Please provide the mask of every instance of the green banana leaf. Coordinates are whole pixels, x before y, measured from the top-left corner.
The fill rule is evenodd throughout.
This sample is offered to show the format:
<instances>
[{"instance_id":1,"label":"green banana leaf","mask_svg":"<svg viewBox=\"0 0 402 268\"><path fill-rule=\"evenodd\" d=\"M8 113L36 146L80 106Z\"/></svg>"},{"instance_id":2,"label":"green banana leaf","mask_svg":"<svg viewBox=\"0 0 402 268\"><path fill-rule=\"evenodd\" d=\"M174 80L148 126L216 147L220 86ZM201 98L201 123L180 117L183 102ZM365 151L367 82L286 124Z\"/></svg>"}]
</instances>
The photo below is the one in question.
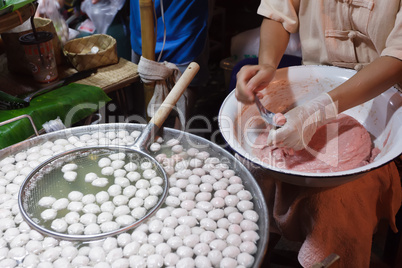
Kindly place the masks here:
<instances>
[{"instance_id":1,"label":"green banana leaf","mask_svg":"<svg viewBox=\"0 0 402 268\"><path fill-rule=\"evenodd\" d=\"M46 122L58 118L68 127L92 114L104 106L110 99L101 88L97 87L73 83L54 90L39 96L32 99L29 106L25 108L12 110L4 110L0 111L0 122L1 122L26 114L31 116L37 129L42 129L42 125ZM1 126L0 127L0 149L4 148L24 140L30 137L35 133L29 120L26 118Z\"/></svg>"}]
</instances>

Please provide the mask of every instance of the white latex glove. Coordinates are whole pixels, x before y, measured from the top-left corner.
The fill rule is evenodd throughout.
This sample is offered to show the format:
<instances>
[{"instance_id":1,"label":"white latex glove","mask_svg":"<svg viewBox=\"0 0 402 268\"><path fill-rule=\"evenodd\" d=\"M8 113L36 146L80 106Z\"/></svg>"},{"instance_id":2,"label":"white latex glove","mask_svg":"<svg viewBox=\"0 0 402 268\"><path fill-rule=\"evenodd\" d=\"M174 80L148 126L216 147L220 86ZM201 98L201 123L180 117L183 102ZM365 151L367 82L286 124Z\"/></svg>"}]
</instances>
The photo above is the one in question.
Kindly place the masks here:
<instances>
[{"instance_id":1,"label":"white latex glove","mask_svg":"<svg viewBox=\"0 0 402 268\"><path fill-rule=\"evenodd\" d=\"M283 127L270 131L267 141L268 145L273 145L273 146L289 148L296 150L305 149L318 128L324 125L336 117L338 113L337 107L330 96L326 93L322 93L316 98L300 106L296 107L285 114L287 122L285 123Z\"/></svg>"}]
</instances>

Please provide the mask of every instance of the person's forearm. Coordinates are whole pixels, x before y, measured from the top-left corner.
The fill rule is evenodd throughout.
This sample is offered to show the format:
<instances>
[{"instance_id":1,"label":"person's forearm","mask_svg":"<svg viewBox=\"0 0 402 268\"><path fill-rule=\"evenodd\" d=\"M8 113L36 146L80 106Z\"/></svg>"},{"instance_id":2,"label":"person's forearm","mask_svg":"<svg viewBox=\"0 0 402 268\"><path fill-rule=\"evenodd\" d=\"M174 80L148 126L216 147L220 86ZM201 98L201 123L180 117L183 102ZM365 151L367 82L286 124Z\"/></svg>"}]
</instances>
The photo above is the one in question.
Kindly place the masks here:
<instances>
[{"instance_id":1,"label":"person's forearm","mask_svg":"<svg viewBox=\"0 0 402 268\"><path fill-rule=\"evenodd\" d=\"M289 40L290 33L286 31L281 23L270 19L264 18L261 26L259 56L259 64L268 64L276 68L279 64L282 57L287 47Z\"/></svg>"},{"instance_id":2,"label":"person's forearm","mask_svg":"<svg viewBox=\"0 0 402 268\"><path fill-rule=\"evenodd\" d=\"M377 59L358 72L351 78L339 86L328 93L336 104L338 105L338 112L340 113L348 109L365 102L375 97L397 83L402 83L402 60L388 56L384 56Z\"/></svg>"}]
</instances>

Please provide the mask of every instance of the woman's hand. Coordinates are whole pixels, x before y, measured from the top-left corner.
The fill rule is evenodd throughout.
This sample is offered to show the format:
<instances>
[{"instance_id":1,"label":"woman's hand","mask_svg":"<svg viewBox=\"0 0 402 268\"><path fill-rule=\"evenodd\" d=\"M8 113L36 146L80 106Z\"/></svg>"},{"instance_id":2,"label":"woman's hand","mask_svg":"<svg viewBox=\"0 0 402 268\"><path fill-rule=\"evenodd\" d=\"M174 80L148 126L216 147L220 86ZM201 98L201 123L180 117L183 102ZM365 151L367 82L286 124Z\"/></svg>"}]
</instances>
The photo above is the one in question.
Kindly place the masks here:
<instances>
[{"instance_id":1,"label":"woman's hand","mask_svg":"<svg viewBox=\"0 0 402 268\"><path fill-rule=\"evenodd\" d=\"M237 100L245 104L250 104L254 103L254 97L258 92L266 87L270 83L274 76L277 68L267 64L262 64L260 65L247 65L241 68L237 75L237 81L235 95Z\"/></svg>"},{"instance_id":2,"label":"woman's hand","mask_svg":"<svg viewBox=\"0 0 402 268\"><path fill-rule=\"evenodd\" d=\"M285 114L287 122L280 128L275 130L271 130L268 137L267 142L268 145L272 145L278 147L282 147L297 150L305 149L318 128L329 122L337 116L338 112L337 106L332 99L327 93L322 93L316 98L300 106L296 107Z\"/></svg>"}]
</instances>

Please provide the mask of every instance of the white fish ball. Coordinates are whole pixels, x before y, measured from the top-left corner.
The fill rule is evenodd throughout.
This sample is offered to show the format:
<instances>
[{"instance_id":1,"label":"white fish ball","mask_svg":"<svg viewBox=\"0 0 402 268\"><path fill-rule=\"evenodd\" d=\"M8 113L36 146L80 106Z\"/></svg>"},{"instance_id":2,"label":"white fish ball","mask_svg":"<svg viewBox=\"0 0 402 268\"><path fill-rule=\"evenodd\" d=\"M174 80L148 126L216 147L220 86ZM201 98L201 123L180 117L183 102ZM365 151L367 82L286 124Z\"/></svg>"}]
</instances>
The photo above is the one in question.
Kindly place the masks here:
<instances>
[{"instance_id":1,"label":"white fish ball","mask_svg":"<svg viewBox=\"0 0 402 268\"><path fill-rule=\"evenodd\" d=\"M120 226L124 227L129 225L135 222L135 221L134 217L133 217L129 215L120 215L122 216L118 216L115 220Z\"/></svg>"},{"instance_id":2,"label":"white fish ball","mask_svg":"<svg viewBox=\"0 0 402 268\"><path fill-rule=\"evenodd\" d=\"M140 198L145 199L148 195L149 197L149 191L146 189L137 189L137 192L136 190L135 196Z\"/></svg>"},{"instance_id":3,"label":"white fish ball","mask_svg":"<svg viewBox=\"0 0 402 268\"><path fill-rule=\"evenodd\" d=\"M73 211L68 213L67 213L64 218L67 223L71 225L71 224L78 223L80 219L80 216L78 212Z\"/></svg>"},{"instance_id":4,"label":"white fish ball","mask_svg":"<svg viewBox=\"0 0 402 268\"><path fill-rule=\"evenodd\" d=\"M153 195L158 196L162 194L164 190L163 189L161 186L157 185L155 185L151 186L148 190L150 195Z\"/></svg>"},{"instance_id":5,"label":"white fish ball","mask_svg":"<svg viewBox=\"0 0 402 268\"><path fill-rule=\"evenodd\" d=\"M133 255L129 257L129 259L130 267L137 268L146 268L147 266L147 259L141 256L137 255Z\"/></svg>"},{"instance_id":6,"label":"white fish ball","mask_svg":"<svg viewBox=\"0 0 402 268\"><path fill-rule=\"evenodd\" d=\"M106 253L110 252L112 249L117 248L117 239L114 237L107 237L104 241L102 245L102 246Z\"/></svg>"},{"instance_id":7,"label":"white fish ball","mask_svg":"<svg viewBox=\"0 0 402 268\"><path fill-rule=\"evenodd\" d=\"M75 235L79 235L83 234L84 230L84 225L80 223L74 223L70 225L69 225L67 229L68 234Z\"/></svg>"},{"instance_id":8,"label":"white fish ball","mask_svg":"<svg viewBox=\"0 0 402 268\"><path fill-rule=\"evenodd\" d=\"M200 256L200 255L205 256L211 251L209 250L211 250L209 245L205 243L197 243L199 244L195 245L193 250L195 255Z\"/></svg>"},{"instance_id":9,"label":"white fish ball","mask_svg":"<svg viewBox=\"0 0 402 268\"><path fill-rule=\"evenodd\" d=\"M131 214L135 219L139 219L145 216L147 211L145 208L141 207L137 207L132 210Z\"/></svg>"},{"instance_id":10,"label":"white fish ball","mask_svg":"<svg viewBox=\"0 0 402 268\"><path fill-rule=\"evenodd\" d=\"M171 216L173 216L177 218L179 218L183 216L187 216L188 214L187 210L186 210L182 208L174 208L171 212Z\"/></svg>"},{"instance_id":11,"label":"white fish ball","mask_svg":"<svg viewBox=\"0 0 402 268\"><path fill-rule=\"evenodd\" d=\"M141 207L143 205L144 201L144 199L138 197L134 197L132 198L131 198L128 204L129 207L133 209L139 207Z\"/></svg>"},{"instance_id":12,"label":"white fish ball","mask_svg":"<svg viewBox=\"0 0 402 268\"><path fill-rule=\"evenodd\" d=\"M51 228L57 232L63 233L66 232L68 226L67 222L63 219L56 219L52 221Z\"/></svg>"},{"instance_id":13,"label":"white fish ball","mask_svg":"<svg viewBox=\"0 0 402 268\"><path fill-rule=\"evenodd\" d=\"M242 265L246 267L252 267L252 266L254 262L254 257L248 253L244 252L242 252L237 256L237 260L238 264Z\"/></svg>"},{"instance_id":14,"label":"white fish ball","mask_svg":"<svg viewBox=\"0 0 402 268\"><path fill-rule=\"evenodd\" d=\"M203 183L207 183L212 184L216 182L217 181L213 176L209 175L203 175L202 177L201 175L201 180Z\"/></svg>"},{"instance_id":15,"label":"white fish ball","mask_svg":"<svg viewBox=\"0 0 402 268\"><path fill-rule=\"evenodd\" d=\"M108 192L104 191L102 191L98 192L95 196L96 198L96 202L99 204L102 204L106 202L107 201L109 201L109 196Z\"/></svg>"},{"instance_id":16,"label":"white fish ball","mask_svg":"<svg viewBox=\"0 0 402 268\"><path fill-rule=\"evenodd\" d=\"M139 249L139 253L138 253L140 256L147 257L154 254L155 252L155 247L149 244L142 244Z\"/></svg>"},{"instance_id":17,"label":"white fish ball","mask_svg":"<svg viewBox=\"0 0 402 268\"><path fill-rule=\"evenodd\" d=\"M119 195L114 196L113 201L114 205L119 206L125 205L129 202L129 198L127 196L119 194Z\"/></svg>"},{"instance_id":18,"label":"white fish ball","mask_svg":"<svg viewBox=\"0 0 402 268\"><path fill-rule=\"evenodd\" d=\"M183 245L183 242L182 238L181 238L177 236L172 236L174 237L169 238L166 243L174 250L175 250L179 247Z\"/></svg>"},{"instance_id":19,"label":"white fish ball","mask_svg":"<svg viewBox=\"0 0 402 268\"><path fill-rule=\"evenodd\" d=\"M196 208L197 208L201 209L207 212L211 211L211 210L215 208L213 206L210 202L206 201L199 201L198 203L197 201Z\"/></svg>"},{"instance_id":20,"label":"white fish ball","mask_svg":"<svg viewBox=\"0 0 402 268\"><path fill-rule=\"evenodd\" d=\"M38 254L43 251L43 249L42 242L33 240L29 240L25 246L25 248L28 253L37 254ZM4 256L3 254L2 256Z\"/></svg>"},{"instance_id":21,"label":"white fish ball","mask_svg":"<svg viewBox=\"0 0 402 268\"><path fill-rule=\"evenodd\" d=\"M254 222L249 220L244 220L240 223L240 227L245 231L257 231L259 229L258 225Z\"/></svg>"},{"instance_id":22,"label":"white fish ball","mask_svg":"<svg viewBox=\"0 0 402 268\"><path fill-rule=\"evenodd\" d=\"M188 192L192 192L196 194L196 193L200 192L199 186L195 184L190 184L186 187L186 191Z\"/></svg>"},{"instance_id":23,"label":"white fish ball","mask_svg":"<svg viewBox=\"0 0 402 268\"><path fill-rule=\"evenodd\" d=\"M176 253L169 253L165 256L164 260L164 264L168 267L176 267L176 264L179 262L180 258Z\"/></svg>"},{"instance_id":24,"label":"white fish ball","mask_svg":"<svg viewBox=\"0 0 402 268\"><path fill-rule=\"evenodd\" d=\"M166 227L173 228L177 227L178 223L178 219L177 218L173 216L168 216L170 217L165 218L163 222L163 225Z\"/></svg>"},{"instance_id":25,"label":"white fish ball","mask_svg":"<svg viewBox=\"0 0 402 268\"><path fill-rule=\"evenodd\" d=\"M252 198L252 194L247 190L243 190L245 189L241 190L238 193L237 191L237 196L238 196L240 200L246 200L250 201Z\"/></svg>"},{"instance_id":26,"label":"white fish ball","mask_svg":"<svg viewBox=\"0 0 402 268\"><path fill-rule=\"evenodd\" d=\"M125 245L123 251L123 256L126 257L130 257L130 256L138 254L140 246L140 244L138 242L134 241Z\"/></svg>"},{"instance_id":27,"label":"white fish ball","mask_svg":"<svg viewBox=\"0 0 402 268\"><path fill-rule=\"evenodd\" d=\"M111 165L112 160L110 158L104 157L105 158L101 158L98 162L98 166L101 168L103 168Z\"/></svg>"},{"instance_id":28,"label":"white fish ball","mask_svg":"<svg viewBox=\"0 0 402 268\"><path fill-rule=\"evenodd\" d=\"M208 218L212 219L212 220L216 221L224 217L225 215L224 210L222 209L215 209L208 212Z\"/></svg>"},{"instance_id":29,"label":"white fish ball","mask_svg":"<svg viewBox=\"0 0 402 268\"><path fill-rule=\"evenodd\" d=\"M23 259L22 263L23 267L37 267L40 261L38 256L33 254L29 254Z\"/></svg>"},{"instance_id":30,"label":"white fish ball","mask_svg":"<svg viewBox=\"0 0 402 268\"><path fill-rule=\"evenodd\" d=\"M229 195L224 198L224 199L227 206L232 207L238 206L237 205L239 201L239 197L238 197L235 195Z\"/></svg>"},{"instance_id":31,"label":"white fish ball","mask_svg":"<svg viewBox=\"0 0 402 268\"><path fill-rule=\"evenodd\" d=\"M199 235L195 234L191 234L187 236L183 239L183 244L188 247L192 248L199 243L200 239L199 241Z\"/></svg>"},{"instance_id":32,"label":"white fish ball","mask_svg":"<svg viewBox=\"0 0 402 268\"><path fill-rule=\"evenodd\" d=\"M91 182L92 185L96 187L103 187L107 186L109 182L107 178L103 177L99 177L101 178L97 178Z\"/></svg>"},{"instance_id":33,"label":"white fish ball","mask_svg":"<svg viewBox=\"0 0 402 268\"><path fill-rule=\"evenodd\" d=\"M91 182L91 183L98 178L98 175L96 173L90 172L91 173L87 173L85 176L85 182Z\"/></svg>"},{"instance_id":34,"label":"white fish ball","mask_svg":"<svg viewBox=\"0 0 402 268\"><path fill-rule=\"evenodd\" d=\"M219 197L215 197L211 199L210 202L213 206L213 207L218 208L223 208L225 205L225 200L223 198Z\"/></svg>"},{"instance_id":35,"label":"white fish ball","mask_svg":"<svg viewBox=\"0 0 402 268\"><path fill-rule=\"evenodd\" d=\"M113 215L114 217L118 217L120 216L129 214L131 210L130 209L129 207L125 205L121 205L121 206L116 207L114 211L113 210Z\"/></svg>"},{"instance_id":36,"label":"white fish ball","mask_svg":"<svg viewBox=\"0 0 402 268\"><path fill-rule=\"evenodd\" d=\"M134 171L137 170L138 166L134 163L132 162L127 163L124 167L124 169L128 172Z\"/></svg>"},{"instance_id":37,"label":"white fish ball","mask_svg":"<svg viewBox=\"0 0 402 268\"><path fill-rule=\"evenodd\" d=\"M178 223L182 225L186 225L190 227L193 227L197 225L198 223L197 219L195 217L191 216L183 216L179 218L178 219Z\"/></svg>"},{"instance_id":38,"label":"white fish ball","mask_svg":"<svg viewBox=\"0 0 402 268\"><path fill-rule=\"evenodd\" d=\"M52 262L59 258L59 257L61 253L61 248L59 247L55 247L53 248L49 248L44 251L41 255L40 257L41 261L47 261Z\"/></svg>"},{"instance_id":39,"label":"white fish ball","mask_svg":"<svg viewBox=\"0 0 402 268\"><path fill-rule=\"evenodd\" d=\"M72 266L75 267L83 267L88 265L90 260L89 259L87 256L79 255L78 256L74 258L71 262Z\"/></svg>"},{"instance_id":40,"label":"white fish ball","mask_svg":"<svg viewBox=\"0 0 402 268\"><path fill-rule=\"evenodd\" d=\"M126 161L120 160L114 160L113 162L112 160L111 167L114 168L116 170L123 168L126 163L124 162Z\"/></svg>"},{"instance_id":41,"label":"white fish ball","mask_svg":"<svg viewBox=\"0 0 402 268\"><path fill-rule=\"evenodd\" d=\"M68 163L70 164L65 164L61 169L62 172L73 171L77 169L78 168L77 164L73 163Z\"/></svg>"},{"instance_id":42,"label":"white fish ball","mask_svg":"<svg viewBox=\"0 0 402 268\"><path fill-rule=\"evenodd\" d=\"M137 188L136 187L132 185L129 185L123 189L123 195L124 195L129 198L133 197L134 196L136 191L137 191Z\"/></svg>"},{"instance_id":43,"label":"white fish ball","mask_svg":"<svg viewBox=\"0 0 402 268\"><path fill-rule=\"evenodd\" d=\"M201 201L210 201L212 197L212 194L209 192L201 192L197 194L195 198L196 200L196 201L200 202Z\"/></svg>"},{"instance_id":44,"label":"white fish ball","mask_svg":"<svg viewBox=\"0 0 402 268\"><path fill-rule=\"evenodd\" d=\"M159 176L155 177L151 179L150 180L150 184L153 186L160 186L164 184L164 180L160 177Z\"/></svg>"},{"instance_id":45,"label":"white fish ball","mask_svg":"<svg viewBox=\"0 0 402 268\"><path fill-rule=\"evenodd\" d=\"M222 268L233 268L237 267L238 263L237 262L234 258L226 257L224 257L220 262L219 266Z\"/></svg>"},{"instance_id":46,"label":"white fish ball","mask_svg":"<svg viewBox=\"0 0 402 268\"><path fill-rule=\"evenodd\" d=\"M96 198L94 194L87 194L83 196L81 201L83 201L81 202L85 205L93 203L96 201Z\"/></svg>"},{"instance_id":47,"label":"white fish ball","mask_svg":"<svg viewBox=\"0 0 402 268\"><path fill-rule=\"evenodd\" d=\"M75 181L77 176L77 172L73 171L68 171L64 173L63 176L63 177L66 181L71 182Z\"/></svg>"},{"instance_id":48,"label":"white fish ball","mask_svg":"<svg viewBox=\"0 0 402 268\"><path fill-rule=\"evenodd\" d=\"M163 227L161 231L161 234L165 241L167 241L169 239L174 236L174 228L167 227Z\"/></svg>"},{"instance_id":49,"label":"white fish ball","mask_svg":"<svg viewBox=\"0 0 402 268\"><path fill-rule=\"evenodd\" d=\"M221 189L223 190L216 190L216 192L214 194L215 197L219 197L224 198L229 195L228 191L225 189Z\"/></svg>"},{"instance_id":50,"label":"white fish ball","mask_svg":"<svg viewBox=\"0 0 402 268\"><path fill-rule=\"evenodd\" d=\"M186 200L182 201L180 206L182 207L180 208L183 208L189 211L190 211L195 208L196 204L196 202L192 200Z\"/></svg>"},{"instance_id":51,"label":"white fish ball","mask_svg":"<svg viewBox=\"0 0 402 268\"><path fill-rule=\"evenodd\" d=\"M252 255L256 253L258 249L256 244L254 242L248 241L244 241L246 242L242 242L239 246L240 251L243 252L248 253Z\"/></svg>"},{"instance_id":52,"label":"white fish ball","mask_svg":"<svg viewBox=\"0 0 402 268\"><path fill-rule=\"evenodd\" d=\"M85 213L87 214L83 214L80 218L80 222L84 225L87 226L89 225L97 222L97 216L95 214L91 213Z\"/></svg>"},{"instance_id":53,"label":"white fish ball","mask_svg":"<svg viewBox=\"0 0 402 268\"><path fill-rule=\"evenodd\" d=\"M38 202L38 205L43 207L50 208L56 200L56 198L49 196L44 196L46 197L42 197Z\"/></svg>"},{"instance_id":54,"label":"white fish ball","mask_svg":"<svg viewBox=\"0 0 402 268\"><path fill-rule=\"evenodd\" d=\"M225 228L223 228L221 227L215 230L216 237L220 239L226 239L228 237L229 233L227 229L230 225L229 225Z\"/></svg>"},{"instance_id":55,"label":"white fish ball","mask_svg":"<svg viewBox=\"0 0 402 268\"><path fill-rule=\"evenodd\" d=\"M178 195L180 196L178 196L181 201L186 200L194 200L195 198L195 193L193 192L183 192Z\"/></svg>"},{"instance_id":56,"label":"white fish ball","mask_svg":"<svg viewBox=\"0 0 402 268\"><path fill-rule=\"evenodd\" d=\"M132 241L131 236L131 234L127 233L122 233L118 235L117 240L118 246L123 247L128 244Z\"/></svg>"},{"instance_id":57,"label":"white fish ball","mask_svg":"<svg viewBox=\"0 0 402 268\"><path fill-rule=\"evenodd\" d=\"M113 214L110 212L104 212L100 213L97 217L97 223L99 224L103 224L103 223L112 221L113 217Z\"/></svg>"},{"instance_id":58,"label":"white fish ball","mask_svg":"<svg viewBox=\"0 0 402 268\"><path fill-rule=\"evenodd\" d=\"M253 202L251 201L246 200L242 200L238 202L237 207L240 210L238 211L244 212L248 210L252 210L254 206Z\"/></svg>"},{"instance_id":59,"label":"white fish ball","mask_svg":"<svg viewBox=\"0 0 402 268\"><path fill-rule=\"evenodd\" d=\"M57 215L57 210L53 209L47 209L42 212L41 213L41 218L45 221L47 221L55 219Z\"/></svg>"},{"instance_id":60,"label":"white fish ball","mask_svg":"<svg viewBox=\"0 0 402 268\"><path fill-rule=\"evenodd\" d=\"M98 224L94 223L87 225L84 230L84 234L87 235L92 235L101 233L101 230Z\"/></svg>"},{"instance_id":61,"label":"white fish ball","mask_svg":"<svg viewBox=\"0 0 402 268\"><path fill-rule=\"evenodd\" d=\"M126 174L126 177L132 182L134 182L140 179L141 177L140 173L136 171L130 171L130 172Z\"/></svg>"},{"instance_id":62,"label":"white fish ball","mask_svg":"<svg viewBox=\"0 0 402 268\"><path fill-rule=\"evenodd\" d=\"M71 260L78 256L78 249L74 246L67 246L63 248L61 254L62 257L70 261Z\"/></svg>"},{"instance_id":63,"label":"white fish ball","mask_svg":"<svg viewBox=\"0 0 402 268\"><path fill-rule=\"evenodd\" d=\"M154 166L153 165L151 162L145 161L147 162L142 162L140 165L141 169L144 170L150 169Z\"/></svg>"},{"instance_id":64,"label":"white fish ball","mask_svg":"<svg viewBox=\"0 0 402 268\"><path fill-rule=\"evenodd\" d=\"M240 236L243 242L244 241L248 241L256 243L259 239L260 238L257 232L255 231L245 231L241 233Z\"/></svg>"},{"instance_id":65,"label":"white fish ball","mask_svg":"<svg viewBox=\"0 0 402 268\"><path fill-rule=\"evenodd\" d=\"M144 178L149 180L157 176L158 175L156 171L152 169L148 169L144 170L144 171L142 175Z\"/></svg>"},{"instance_id":66,"label":"white fish ball","mask_svg":"<svg viewBox=\"0 0 402 268\"><path fill-rule=\"evenodd\" d=\"M72 191L68 194L68 198L72 201L81 201L83 196L83 193L82 193L78 191Z\"/></svg>"},{"instance_id":67,"label":"white fish ball","mask_svg":"<svg viewBox=\"0 0 402 268\"><path fill-rule=\"evenodd\" d=\"M101 174L106 176L110 176L114 174L115 169L111 166L105 166L107 167L103 167L101 170Z\"/></svg>"},{"instance_id":68,"label":"white fish ball","mask_svg":"<svg viewBox=\"0 0 402 268\"><path fill-rule=\"evenodd\" d=\"M240 224L243 220L243 215L239 212L232 212L232 213L228 215L228 218L229 222L233 223L234 224Z\"/></svg>"},{"instance_id":69,"label":"white fish ball","mask_svg":"<svg viewBox=\"0 0 402 268\"><path fill-rule=\"evenodd\" d=\"M203 243L209 244L211 242L216 239L216 234L214 232L210 231L205 231L200 234L200 242Z\"/></svg>"},{"instance_id":70,"label":"white fish ball","mask_svg":"<svg viewBox=\"0 0 402 268\"><path fill-rule=\"evenodd\" d=\"M149 196L147 196L144 200L144 206L146 209L150 209L154 207L158 203L159 199L157 196L151 195Z\"/></svg>"},{"instance_id":71,"label":"white fish ball","mask_svg":"<svg viewBox=\"0 0 402 268\"><path fill-rule=\"evenodd\" d=\"M38 241L42 241L44 238L42 234L35 230L31 230L29 233L30 237L31 240Z\"/></svg>"},{"instance_id":72,"label":"white fish ball","mask_svg":"<svg viewBox=\"0 0 402 268\"><path fill-rule=\"evenodd\" d=\"M240 235L243 231L241 227L239 226L241 225L235 224L231 224L228 228L228 232L231 234L238 234Z\"/></svg>"},{"instance_id":73,"label":"white fish ball","mask_svg":"<svg viewBox=\"0 0 402 268\"><path fill-rule=\"evenodd\" d=\"M242 179L238 176L233 176L229 178L230 185L231 184L242 184Z\"/></svg>"},{"instance_id":74,"label":"white fish ball","mask_svg":"<svg viewBox=\"0 0 402 268\"><path fill-rule=\"evenodd\" d=\"M124 177L127 173L127 169L126 171L123 167L121 168L115 168L115 170L113 174L114 177Z\"/></svg>"},{"instance_id":75,"label":"white fish ball","mask_svg":"<svg viewBox=\"0 0 402 268\"><path fill-rule=\"evenodd\" d=\"M210 171L210 175L214 177L214 178L219 180L220 179L223 177L223 172L221 170L217 169L213 169Z\"/></svg>"},{"instance_id":76,"label":"white fish ball","mask_svg":"<svg viewBox=\"0 0 402 268\"><path fill-rule=\"evenodd\" d=\"M146 189L150 187L150 183L149 181L144 179L141 179L137 181L135 185L137 189Z\"/></svg>"},{"instance_id":77,"label":"white fish ball","mask_svg":"<svg viewBox=\"0 0 402 268\"><path fill-rule=\"evenodd\" d=\"M168 190L170 196L178 197L182 192L182 190L180 188L176 187L170 187Z\"/></svg>"},{"instance_id":78,"label":"white fish ball","mask_svg":"<svg viewBox=\"0 0 402 268\"><path fill-rule=\"evenodd\" d=\"M161 148L161 144L156 142L155 142L151 144L149 148L151 150L149 151L155 152L159 151Z\"/></svg>"},{"instance_id":79,"label":"white fish ball","mask_svg":"<svg viewBox=\"0 0 402 268\"><path fill-rule=\"evenodd\" d=\"M130 186L130 182L127 178L123 177L118 177L114 176L116 177L114 181L115 184L121 186L122 188Z\"/></svg>"},{"instance_id":80,"label":"white fish ball","mask_svg":"<svg viewBox=\"0 0 402 268\"><path fill-rule=\"evenodd\" d=\"M227 245L226 241L225 241L221 239L216 239L212 241L211 241L209 245L212 250L217 250L221 251L225 249L227 246Z\"/></svg>"},{"instance_id":81,"label":"white fish ball","mask_svg":"<svg viewBox=\"0 0 402 268\"><path fill-rule=\"evenodd\" d=\"M77 201L73 201L68 204L67 209L71 211L75 211L78 212L82 210L84 206L82 202Z\"/></svg>"},{"instance_id":82,"label":"white fish ball","mask_svg":"<svg viewBox=\"0 0 402 268\"><path fill-rule=\"evenodd\" d=\"M98 246L97 247L93 247L89 252L88 256L91 261L91 262L95 263L102 262L106 260L106 254L103 248Z\"/></svg>"}]
</instances>

